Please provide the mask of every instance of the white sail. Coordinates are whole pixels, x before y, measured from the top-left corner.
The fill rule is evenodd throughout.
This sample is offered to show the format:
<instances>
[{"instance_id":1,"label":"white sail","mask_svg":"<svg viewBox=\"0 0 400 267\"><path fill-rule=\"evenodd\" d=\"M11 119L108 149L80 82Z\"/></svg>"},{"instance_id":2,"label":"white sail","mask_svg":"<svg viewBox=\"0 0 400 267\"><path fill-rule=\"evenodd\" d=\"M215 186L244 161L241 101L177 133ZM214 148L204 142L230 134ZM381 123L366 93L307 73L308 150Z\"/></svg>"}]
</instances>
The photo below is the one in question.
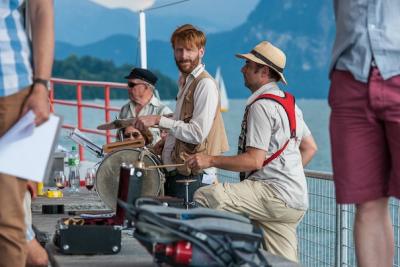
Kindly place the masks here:
<instances>
[{"instance_id":1,"label":"white sail","mask_svg":"<svg viewBox=\"0 0 400 267\"><path fill-rule=\"evenodd\" d=\"M220 92L221 100L221 112L225 112L228 111L229 107L229 103L225 85L223 80L220 68L219 66L216 71L215 79L219 88Z\"/></svg>"}]
</instances>

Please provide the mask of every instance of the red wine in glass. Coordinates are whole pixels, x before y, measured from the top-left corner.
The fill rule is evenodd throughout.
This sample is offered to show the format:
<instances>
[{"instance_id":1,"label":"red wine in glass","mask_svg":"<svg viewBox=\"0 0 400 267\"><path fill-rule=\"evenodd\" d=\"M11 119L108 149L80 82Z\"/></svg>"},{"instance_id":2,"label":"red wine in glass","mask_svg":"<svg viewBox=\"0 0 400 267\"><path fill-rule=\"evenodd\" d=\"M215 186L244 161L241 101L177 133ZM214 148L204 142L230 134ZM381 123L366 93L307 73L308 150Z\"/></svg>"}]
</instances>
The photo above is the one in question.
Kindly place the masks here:
<instances>
[{"instance_id":1,"label":"red wine in glass","mask_svg":"<svg viewBox=\"0 0 400 267\"><path fill-rule=\"evenodd\" d=\"M94 186L93 184L86 184L86 187L90 192Z\"/></svg>"},{"instance_id":2,"label":"red wine in glass","mask_svg":"<svg viewBox=\"0 0 400 267\"><path fill-rule=\"evenodd\" d=\"M57 188L61 190L64 189L65 185L62 183L56 183Z\"/></svg>"},{"instance_id":3,"label":"red wine in glass","mask_svg":"<svg viewBox=\"0 0 400 267\"><path fill-rule=\"evenodd\" d=\"M55 184L57 188L61 190L62 189L66 186L67 182L67 180L63 171L55 171L54 178Z\"/></svg>"}]
</instances>

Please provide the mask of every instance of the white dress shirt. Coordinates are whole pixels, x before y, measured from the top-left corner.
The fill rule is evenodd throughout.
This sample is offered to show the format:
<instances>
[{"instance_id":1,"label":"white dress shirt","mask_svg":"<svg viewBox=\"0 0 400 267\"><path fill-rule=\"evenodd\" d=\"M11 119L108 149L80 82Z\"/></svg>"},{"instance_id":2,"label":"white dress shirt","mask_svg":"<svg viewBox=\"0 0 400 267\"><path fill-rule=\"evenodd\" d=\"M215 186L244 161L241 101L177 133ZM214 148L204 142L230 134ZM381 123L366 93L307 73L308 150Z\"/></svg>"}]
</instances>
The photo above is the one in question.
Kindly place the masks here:
<instances>
[{"instance_id":1,"label":"white dress shirt","mask_svg":"<svg viewBox=\"0 0 400 267\"><path fill-rule=\"evenodd\" d=\"M186 78L184 86L179 88L176 105L176 107L173 118L161 117L159 125L164 128L171 129L165 143L162 155L163 163L166 164L173 164L171 157L171 154L175 145L176 139L193 144L200 144L206 139L211 129L217 109L219 98L218 88L213 80L209 78L202 79L198 84L194 94L194 105L193 116L189 123L186 123L179 119L183 101L187 93L187 90L195 78L196 78L204 71L205 67L203 64L199 64ZM175 168L168 168L169 172Z\"/></svg>"}]
</instances>

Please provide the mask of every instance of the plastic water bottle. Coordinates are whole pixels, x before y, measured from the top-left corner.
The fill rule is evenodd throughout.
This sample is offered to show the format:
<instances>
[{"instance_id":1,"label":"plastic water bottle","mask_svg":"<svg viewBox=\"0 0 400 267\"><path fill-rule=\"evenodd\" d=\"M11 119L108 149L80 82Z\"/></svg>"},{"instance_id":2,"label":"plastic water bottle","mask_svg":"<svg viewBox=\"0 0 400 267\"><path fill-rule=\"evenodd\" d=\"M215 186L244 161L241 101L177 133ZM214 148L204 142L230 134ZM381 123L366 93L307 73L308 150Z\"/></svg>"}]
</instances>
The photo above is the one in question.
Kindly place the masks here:
<instances>
[{"instance_id":1,"label":"plastic water bottle","mask_svg":"<svg viewBox=\"0 0 400 267\"><path fill-rule=\"evenodd\" d=\"M78 154L75 146L72 146L72 150L70 152L68 156L68 162L69 174L68 179L70 188L70 192L79 192L80 181L79 166L79 156Z\"/></svg>"}]
</instances>

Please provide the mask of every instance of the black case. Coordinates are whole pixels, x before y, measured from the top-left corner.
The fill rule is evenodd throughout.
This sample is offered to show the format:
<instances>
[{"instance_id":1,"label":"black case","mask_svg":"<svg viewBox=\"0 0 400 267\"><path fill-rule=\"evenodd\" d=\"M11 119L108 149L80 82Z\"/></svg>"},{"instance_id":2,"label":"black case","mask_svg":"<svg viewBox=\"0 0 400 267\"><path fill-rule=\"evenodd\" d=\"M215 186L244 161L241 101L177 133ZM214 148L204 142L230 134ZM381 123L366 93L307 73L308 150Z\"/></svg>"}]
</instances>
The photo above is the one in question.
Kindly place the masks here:
<instances>
[{"instance_id":1,"label":"black case","mask_svg":"<svg viewBox=\"0 0 400 267\"><path fill-rule=\"evenodd\" d=\"M54 238L54 244L58 247L60 252L64 254L115 254L119 252L121 248L121 226L113 225L66 225L60 222L57 226L56 232Z\"/></svg>"},{"instance_id":2,"label":"black case","mask_svg":"<svg viewBox=\"0 0 400 267\"><path fill-rule=\"evenodd\" d=\"M58 248L60 253L67 254L115 254L119 252L121 248L121 231L125 216L125 210L118 206L117 207L115 216L104 218L74 218L80 220L84 220L83 225L67 225L63 222L72 218L64 218L59 221L56 227L56 231L53 239L54 243ZM141 180L136 177L136 173L141 170L134 172L132 166L121 165L120 172L120 179L118 193L118 198L133 204L135 198L140 194L141 184Z\"/></svg>"}]
</instances>

